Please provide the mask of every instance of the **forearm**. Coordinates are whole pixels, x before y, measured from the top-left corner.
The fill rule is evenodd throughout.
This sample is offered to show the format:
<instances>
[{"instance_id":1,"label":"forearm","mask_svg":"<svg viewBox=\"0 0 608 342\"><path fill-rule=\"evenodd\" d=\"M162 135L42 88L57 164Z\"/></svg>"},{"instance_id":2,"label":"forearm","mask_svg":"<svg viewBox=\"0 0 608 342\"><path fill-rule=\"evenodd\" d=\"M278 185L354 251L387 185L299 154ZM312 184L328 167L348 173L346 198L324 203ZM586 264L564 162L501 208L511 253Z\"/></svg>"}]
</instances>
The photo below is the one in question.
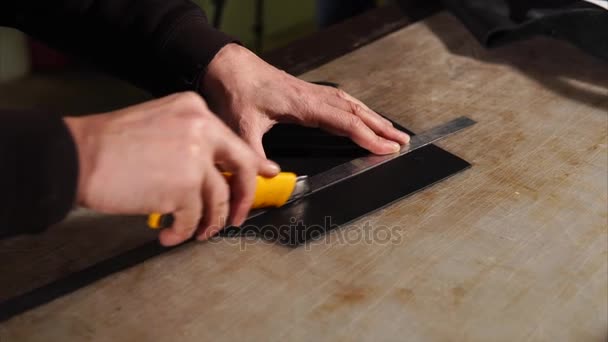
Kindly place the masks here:
<instances>
[{"instance_id":1,"label":"forearm","mask_svg":"<svg viewBox=\"0 0 608 342\"><path fill-rule=\"evenodd\" d=\"M45 1L24 0L9 0L0 5L0 23L18 28L52 46L72 53L114 74L158 95L185 90L197 90L198 81L211 59L224 45L234 40L209 26L203 11L195 4L187 0L56 0Z\"/></svg>"},{"instance_id":2,"label":"forearm","mask_svg":"<svg viewBox=\"0 0 608 342\"><path fill-rule=\"evenodd\" d=\"M73 140L67 127L61 118L42 113L0 110L0 182L1 193L0 200L0 237L17 234L40 231L65 217L74 204L78 175L78 160Z\"/></svg>"}]
</instances>

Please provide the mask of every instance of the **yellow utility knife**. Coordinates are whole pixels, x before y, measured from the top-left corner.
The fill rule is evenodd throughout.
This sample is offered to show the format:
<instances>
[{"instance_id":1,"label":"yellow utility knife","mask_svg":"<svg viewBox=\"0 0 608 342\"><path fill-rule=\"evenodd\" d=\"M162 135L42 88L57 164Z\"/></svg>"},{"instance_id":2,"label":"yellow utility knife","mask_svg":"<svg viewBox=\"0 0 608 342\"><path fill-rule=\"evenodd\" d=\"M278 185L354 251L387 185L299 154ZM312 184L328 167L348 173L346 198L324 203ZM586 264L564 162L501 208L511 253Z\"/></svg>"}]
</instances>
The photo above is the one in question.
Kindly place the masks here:
<instances>
[{"instance_id":1,"label":"yellow utility knife","mask_svg":"<svg viewBox=\"0 0 608 342\"><path fill-rule=\"evenodd\" d=\"M311 191L307 176L297 176L296 174L288 172L280 172L276 177L268 178L257 175L257 185L252 209L258 209L272 207L280 207L292 201L302 197ZM168 228L172 226L174 219L173 215L169 213L164 214L160 213L153 213L148 216L148 226L152 229ZM228 179L232 175L228 173L223 174Z\"/></svg>"}]
</instances>

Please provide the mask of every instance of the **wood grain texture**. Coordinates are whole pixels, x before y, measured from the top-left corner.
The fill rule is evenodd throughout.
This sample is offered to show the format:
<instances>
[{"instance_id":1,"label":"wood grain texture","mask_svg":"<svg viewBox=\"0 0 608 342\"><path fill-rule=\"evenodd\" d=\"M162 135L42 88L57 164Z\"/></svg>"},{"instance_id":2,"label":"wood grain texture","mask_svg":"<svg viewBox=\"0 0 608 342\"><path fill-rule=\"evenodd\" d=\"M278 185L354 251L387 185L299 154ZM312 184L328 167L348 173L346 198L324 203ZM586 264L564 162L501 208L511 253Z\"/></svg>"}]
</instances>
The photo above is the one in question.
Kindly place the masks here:
<instances>
[{"instance_id":1,"label":"wood grain texture","mask_svg":"<svg viewBox=\"0 0 608 342\"><path fill-rule=\"evenodd\" d=\"M100 267L100 263L149 243L157 244L157 232L147 229L145 217L112 216L99 214L83 209L77 209L61 222L39 234L22 235L0 240L0 259L11 261L0 264L0 272L5 280L0 287L0 320L23 310L10 309L4 306L12 307L16 306L7 302L20 302L28 308L41 303L41 301L23 298L18 299L31 291L62 280L62 286L54 285L52 290L48 290L43 298L56 298L58 294L52 295L47 293L69 293L83 281L74 281L68 282L67 277L94 266ZM89 271L78 279L94 279ZM124 264L128 261L119 261L113 260L112 265Z\"/></svg>"},{"instance_id":2,"label":"wood grain texture","mask_svg":"<svg viewBox=\"0 0 608 342\"><path fill-rule=\"evenodd\" d=\"M571 46L559 42L537 39L492 51L483 50L452 16L441 14L390 35L304 75L305 79L331 79L343 84L347 91L417 132L464 114L479 122L474 128L438 144L473 163L472 169L330 234L327 239L294 250L262 242L231 240L184 246L1 324L0 340L165 340L198 341L264 340L269 341L298 340L523 341L603 341L608 335L608 140L608 66L583 54ZM378 233L374 243L360 238L370 231ZM389 233L392 241L379 240L381 230Z\"/></svg>"}]
</instances>

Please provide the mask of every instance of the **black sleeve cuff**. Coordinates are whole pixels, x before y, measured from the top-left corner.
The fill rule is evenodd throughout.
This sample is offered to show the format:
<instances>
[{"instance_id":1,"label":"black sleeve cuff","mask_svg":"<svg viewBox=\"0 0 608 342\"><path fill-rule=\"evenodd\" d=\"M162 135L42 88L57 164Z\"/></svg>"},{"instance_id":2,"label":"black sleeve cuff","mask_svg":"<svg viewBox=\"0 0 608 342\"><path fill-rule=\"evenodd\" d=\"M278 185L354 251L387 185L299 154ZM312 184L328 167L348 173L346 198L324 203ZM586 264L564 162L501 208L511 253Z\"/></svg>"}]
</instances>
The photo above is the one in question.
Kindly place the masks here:
<instances>
[{"instance_id":1,"label":"black sleeve cuff","mask_svg":"<svg viewBox=\"0 0 608 342\"><path fill-rule=\"evenodd\" d=\"M78 178L78 164L76 147L69 131L62 118L40 113L16 111L0 111L0 126L3 131L0 138L0 185L3 189L0 198L0 215L2 222L0 229L0 236L38 232L64 218L74 205Z\"/></svg>"},{"instance_id":2,"label":"black sleeve cuff","mask_svg":"<svg viewBox=\"0 0 608 342\"><path fill-rule=\"evenodd\" d=\"M230 43L239 43L237 40L210 26L207 21L203 13L194 13L181 20L179 24L169 33L161 50L167 65L178 75L180 84L176 87L181 89L199 91L199 87L200 81L206 71L208 65L218 52L226 45Z\"/></svg>"}]
</instances>

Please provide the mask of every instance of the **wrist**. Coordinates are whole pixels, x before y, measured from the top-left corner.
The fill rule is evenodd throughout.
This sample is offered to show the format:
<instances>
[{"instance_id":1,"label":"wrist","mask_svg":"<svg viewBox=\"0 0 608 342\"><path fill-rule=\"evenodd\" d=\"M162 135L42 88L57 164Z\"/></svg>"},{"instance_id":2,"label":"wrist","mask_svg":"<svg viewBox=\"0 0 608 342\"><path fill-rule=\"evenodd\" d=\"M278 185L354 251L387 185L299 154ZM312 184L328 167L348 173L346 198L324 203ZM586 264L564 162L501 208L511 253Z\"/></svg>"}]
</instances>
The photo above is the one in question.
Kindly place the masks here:
<instances>
[{"instance_id":1,"label":"wrist","mask_svg":"<svg viewBox=\"0 0 608 342\"><path fill-rule=\"evenodd\" d=\"M199 88L205 94L215 93L220 89L226 89L226 83L232 74L237 71L240 61L252 52L240 45L235 43L230 43L221 48L208 65L206 72L200 81Z\"/></svg>"},{"instance_id":2,"label":"wrist","mask_svg":"<svg viewBox=\"0 0 608 342\"><path fill-rule=\"evenodd\" d=\"M88 121L92 119L85 117L64 117L63 119L71 134L76 147L78 164L78 177L76 195L76 200L77 204L82 205L85 197L84 195L87 184L93 169L92 164L91 151L92 139L89 133L89 125Z\"/></svg>"}]
</instances>

